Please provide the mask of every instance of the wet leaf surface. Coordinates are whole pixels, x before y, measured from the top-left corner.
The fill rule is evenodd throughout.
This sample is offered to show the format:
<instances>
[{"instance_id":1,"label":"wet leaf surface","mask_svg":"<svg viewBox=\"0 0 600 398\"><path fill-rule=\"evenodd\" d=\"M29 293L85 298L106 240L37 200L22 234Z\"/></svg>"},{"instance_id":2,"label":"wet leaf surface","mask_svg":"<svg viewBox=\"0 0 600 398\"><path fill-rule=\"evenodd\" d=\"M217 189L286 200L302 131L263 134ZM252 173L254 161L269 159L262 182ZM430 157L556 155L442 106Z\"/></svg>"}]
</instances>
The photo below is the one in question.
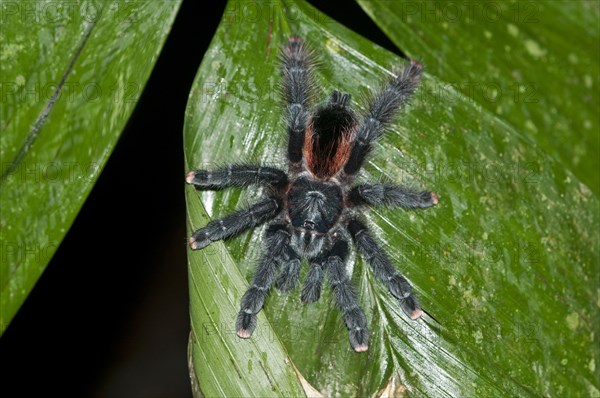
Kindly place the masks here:
<instances>
[{"instance_id":1,"label":"wet leaf surface","mask_svg":"<svg viewBox=\"0 0 600 398\"><path fill-rule=\"evenodd\" d=\"M327 287L319 303L302 305L299 288L286 296L274 289L267 300L254 337L249 341L236 338L234 326L239 304L260 253L263 227L228 241L215 243L200 252L189 252L192 335L192 360L204 395L259 396L297 395L301 387L290 366L291 361L312 386L326 396L369 396L394 391L416 397L575 396L598 396L597 367L598 306L599 202L592 190L561 157L547 156L547 144L502 113L496 113L445 82L436 67L430 68L415 99L376 147L359 180L391 180L436 191L441 199L438 207L417 213L378 208L364 215L396 265L411 282L429 315L416 322L408 320L386 289L374 279L369 267L355 252L350 259L352 279L368 318L373 340L366 355L352 352L344 324ZM304 37L318 55L317 92L323 100L335 88L351 93L357 108L364 110L364 97L406 62L344 28L303 2L269 6L251 3L231 2L198 72L188 103L184 135L185 169L208 168L242 160L285 167L283 109L278 92L279 73L278 52L290 35ZM254 189L199 192L186 185L189 233L212 220L258 200L264 192ZM433 52L433 45L453 45L440 39L411 55ZM473 44L469 52L484 51Z\"/></svg>"}]
</instances>

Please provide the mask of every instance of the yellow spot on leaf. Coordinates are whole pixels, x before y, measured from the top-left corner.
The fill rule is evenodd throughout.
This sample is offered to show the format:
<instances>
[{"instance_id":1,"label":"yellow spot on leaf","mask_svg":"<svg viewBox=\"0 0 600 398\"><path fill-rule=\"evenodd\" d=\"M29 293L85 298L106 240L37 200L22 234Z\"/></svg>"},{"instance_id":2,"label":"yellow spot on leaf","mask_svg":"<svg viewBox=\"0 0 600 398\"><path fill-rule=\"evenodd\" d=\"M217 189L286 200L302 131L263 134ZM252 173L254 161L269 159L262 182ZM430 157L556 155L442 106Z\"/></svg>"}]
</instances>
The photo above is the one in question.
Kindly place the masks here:
<instances>
[{"instance_id":1,"label":"yellow spot on leaf","mask_svg":"<svg viewBox=\"0 0 600 398\"><path fill-rule=\"evenodd\" d=\"M541 48L539 44L535 41L531 39L529 39L525 41L525 47L528 52L535 58L539 58L545 55L546 54L546 50Z\"/></svg>"},{"instance_id":2,"label":"yellow spot on leaf","mask_svg":"<svg viewBox=\"0 0 600 398\"><path fill-rule=\"evenodd\" d=\"M579 324L579 315L577 312L573 312L566 317L567 324L570 330L575 330L578 328Z\"/></svg>"}]
</instances>

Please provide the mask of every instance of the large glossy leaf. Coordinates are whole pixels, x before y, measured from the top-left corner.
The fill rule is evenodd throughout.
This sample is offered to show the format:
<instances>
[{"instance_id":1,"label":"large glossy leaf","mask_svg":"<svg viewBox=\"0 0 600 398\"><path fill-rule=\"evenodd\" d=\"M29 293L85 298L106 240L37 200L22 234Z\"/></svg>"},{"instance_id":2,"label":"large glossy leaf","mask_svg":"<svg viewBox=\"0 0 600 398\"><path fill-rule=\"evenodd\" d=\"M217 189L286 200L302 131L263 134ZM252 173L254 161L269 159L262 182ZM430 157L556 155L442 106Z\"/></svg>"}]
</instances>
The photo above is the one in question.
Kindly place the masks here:
<instances>
[{"instance_id":1,"label":"large glossy leaf","mask_svg":"<svg viewBox=\"0 0 600 398\"><path fill-rule=\"evenodd\" d=\"M419 94L377 146L360 180L387 179L436 190L441 198L438 208L410 213L392 209L375 209L365 217L400 270L409 278L429 315L417 322L408 320L385 288L375 280L366 263L355 253L350 260L353 279L372 331L372 343L367 354L356 354L348 345L346 328L327 288L318 304L301 305L298 289L287 296L273 290L260 317L256 336L248 341L234 337L235 313L261 250L261 228L189 255L192 330L191 359L200 389L208 396L276 396L298 388L288 364L293 363L306 380L325 396L410 395L420 397L563 396L599 396L596 377L599 292L598 288L599 200L564 163L546 155L535 136L446 84L434 73L427 73ZM288 4L231 2L196 77L186 113L185 141L186 169L206 168L243 159L285 167L283 110L278 95L278 52L291 34L306 38L320 59L316 75L318 93L323 99L334 87L351 93L359 109L364 109L363 98L405 62L343 27L300 1ZM187 186L189 231L258 199L263 192L255 189L197 193Z\"/></svg>"},{"instance_id":2,"label":"large glossy leaf","mask_svg":"<svg viewBox=\"0 0 600 398\"><path fill-rule=\"evenodd\" d=\"M429 72L439 77L441 85L449 85L484 108L534 139L536 144L548 155L561 162L596 194L600 194L600 123L598 113L600 106L600 92L598 88L600 72L600 3L596 1L538 1L467 2L360 0L357 1L400 49L410 56L419 58L426 64ZM443 94L439 87L432 87L435 93Z\"/></svg>"},{"instance_id":3,"label":"large glossy leaf","mask_svg":"<svg viewBox=\"0 0 600 398\"><path fill-rule=\"evenodd\" d=\"M99 175L135 105L147 80L179 7L180 1L159 2L147 1L124 2L120 1L101 2L85 1L80 2L32 1L28 2L2 2L2 29L0 33L0 60L2 67L0 129L0 153L2 164L0 180L0 228L1 240L0 281L0 334L4 331L42 272L62 240ZM89 250L104 250L100 241Z\"/></svg>"}]
</instances>

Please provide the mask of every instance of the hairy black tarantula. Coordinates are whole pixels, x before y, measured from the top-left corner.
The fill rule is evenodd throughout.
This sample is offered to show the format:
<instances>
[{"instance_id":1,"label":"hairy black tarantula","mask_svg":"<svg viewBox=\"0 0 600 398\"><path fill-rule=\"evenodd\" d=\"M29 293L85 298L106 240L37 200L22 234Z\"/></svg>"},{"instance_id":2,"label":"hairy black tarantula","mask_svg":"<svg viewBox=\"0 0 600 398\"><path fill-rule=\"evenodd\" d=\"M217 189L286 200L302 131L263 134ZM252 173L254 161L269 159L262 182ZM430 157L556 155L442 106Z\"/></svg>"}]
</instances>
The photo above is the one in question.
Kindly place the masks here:
<instances>
[{"instance_id":1,"label":"hairy black tarantula","mask_svg":"<svg viewBox=\"0 0 600 398\"><path fill-rule=\"evenodd\" d=\"M297 285L302 260L307 259L310 265L301 294L302 302L309 303L319 299L325 273L328 278L337 305L341 311L348 330L350 343L356 352L368 350L369 338L366 318L358 303L345 264L349 249L348 240L353 240L379 280L384 283L410 319L419 319L422 311L409 283L396 269L359 216L364 207L381 205L396 206L406 209L426 208L438 204L435 192L413 190L403 186L377 183L352 185L353 181L374 143L397 112L409 99L418 85L423 66L414 60L370 100L366 112L360 121L349 107L350 95L334 90L326 103L311 110L310 103L312 57L301 38L291 37L282 53L283 94L287 107L286 111L288 139L288 172L276 168L244 164L236 164L213 170L196 170L188 172L186 181L200 190L261 185L266 187L267 198L247 208L210 222L206 226L195 231L189 241L192 250L202 249L212 242L229 238L271 220L265 234L265 249L259 261L250 287L243 297L236 324L237 336L249 339L256 326L256 317L273 282L282 291L289 291Z\"/></svg>"}]
</instances>

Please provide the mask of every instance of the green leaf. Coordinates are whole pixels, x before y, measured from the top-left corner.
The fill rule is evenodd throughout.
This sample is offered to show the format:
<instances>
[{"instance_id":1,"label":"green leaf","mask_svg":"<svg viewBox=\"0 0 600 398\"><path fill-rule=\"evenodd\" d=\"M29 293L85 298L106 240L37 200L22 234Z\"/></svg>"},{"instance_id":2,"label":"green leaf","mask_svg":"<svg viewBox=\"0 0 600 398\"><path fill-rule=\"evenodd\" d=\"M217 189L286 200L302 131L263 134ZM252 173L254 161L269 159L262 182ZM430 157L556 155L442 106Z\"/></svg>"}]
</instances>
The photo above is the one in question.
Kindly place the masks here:
<instances>
[{"instance_id":1,"label":"green leaf","mask_svg":"<svg viewBox=\"0 0 600 398\"><path fill-rule=\"evenodd\" d=\"M191 359L200 390L207 396L262 396L297 395L297 384L287 364L293 363L304 378L325 396L369 396L374 395L431 397L558 396L596 396L600 394L596 376L600 291L597 286L599 245L599 200L564 162L548 156L538 140L514 122L496 114L441 80L435 73L426 73L419 93L377 145L360 180L386 179L434 190L440 195L438 207L420 212L406 212L394 209L374 209L364 214L398 268L410 279L425 309L440 323L426 315L419 322L407 319L392 296L374 278L367 264L355 253L349 259L355 285L370 324L372 342L366 355L353 352L341 317L327 287L319 303L301 305L299 288L288 295L273 289L259 317L259 326L251 340L237 339L233 328L240 301L261 251L263 227L189 255L192 330ZM336 88L351 93L358 109L364 110L364 98L406 62L344 28L302 1L284 4L230 2L196 77L187 107L184 140L186 170L212 167L242 160L285 167L283 107L279 99L279 50L292 35L305 38L320 59L315 78L320 99ZM252 189L197 192L187 185L188 233L260 198L263 191ZM474 46L469 52L484 51Z\"/></svg>"},{"instance_id":2,"label":"green leaf","mask_svg":"<svg viewBox=\"0 0 600 398\"><path fill-rule=\"evenodd\" d=\"M101 172L143 89L180 5L180 0L165 2L142 1L130 2L3 2L0 58L2 67L0 127L0 153L2 164L0 180L0 232L1 236L0 283L0 334L4 331L51 259Z\"/></svg>"},{"instance_id":3,"label":"green leaf","mask_svg":"<svg viewBox=\"0 0 600 398\"><path fill-rule=\"evenodd\" d=\"M441 86L451 85L465 96L528 136L549 156L561 162L596 194L600 194L600 120L597 113L600 108L600 54L598 50L600 35L600 2L558 0L560 1L452 2L428 1L419 2L357 0L362 7L400 49L410 56L423 61L429 73L439 77ZM433 87L435 94L444 94L440 87Z\"/></svg>"}]
</instances>

